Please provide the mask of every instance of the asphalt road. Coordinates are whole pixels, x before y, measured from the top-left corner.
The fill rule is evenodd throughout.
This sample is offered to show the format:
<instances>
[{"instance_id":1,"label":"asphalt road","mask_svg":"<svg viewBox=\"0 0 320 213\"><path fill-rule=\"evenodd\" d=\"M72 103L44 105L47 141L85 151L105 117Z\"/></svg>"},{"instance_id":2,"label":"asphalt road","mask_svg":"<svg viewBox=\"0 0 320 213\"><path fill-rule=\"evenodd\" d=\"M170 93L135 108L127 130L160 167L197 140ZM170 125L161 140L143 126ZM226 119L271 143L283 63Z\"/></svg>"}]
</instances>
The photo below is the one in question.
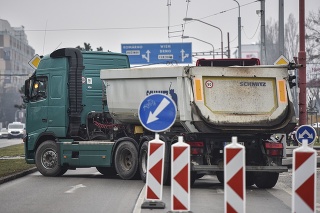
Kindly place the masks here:
<instances>
[{"instance_id":1,"label":"asphalt road","mask_svg":"<svg viewBox=\"0 0 320 213\"><path fill-rule=\"evenodd\" d=\"M117 177L107 178L103 176L94 168L87 169L78 169L74 171L68 171L64 176L55 178L45 177L38 172L26 176L0 185L0 200L1 206L0 211L5 213L10 212L70 212L101 212L124 213L128 212L141 213L146 213L169 212L171 209L171 190L169 186L164 186L162 201L166 204L165 209L141 209L141 206L144 201L145 193L144 183L140 180L122 180ZM265 190L254 187L247 188L246 195L247 202L246 207L247 213L260 211L264 213L287 212L291 212L291 170L288 172L280 174L279 180L276 186L272 189ZM212 175L207 175L196 181L194 186L191 190L191 211L204 213L209 212L223 212L224 196L223 185L219 183L216 177ZM317 178L317 212L320 213L320 171L318 167ZM2 140L0 142L0 147L21 143L21 139Z\"/></svg>"},{"instance_id":2,"label":"asphalt road","mask_svg":"<svg viewBox=\"0 0 320 213\"><path fill-rule=\"evenodd\" d=\"M141 180L123 180L116 178L106 179L94 168L88 169L79 169L75 171L68 171L64 176L56 178L44 177L38 172L26 176L0 185L0 198L1 208L0 212L7 213L13 212L18 213L32 212L51 213L55 212L64 213L89 213L87 212L102 213L120 213L133 212L134 207L139 194L144 185Z\"/></svg>"},{"instance_id":3,"label":"asphalt road","mask_svg":"<svg viewBox=\"0 0 320 213\"><path fill-rule=\"evenodd\" d=\"M23 143L22 139L21 138L7 139L3 138L1 139L0 140L0 148L1 148L17 144Z\"/></svg>"},{"instance_id":4,"label":"asphalt road","mask_svg":"<svg viewBox=\"0 0 320 213\"><path fill-rule=\"evenodd\" d=\"M144 201L145 194L144 183L140 180L122 180L118 177L110 178L103 177L94 167L88 169L78 169L74 171L68 171L64 176L55 178L45 177L38 172L26 176L0 185L0 194L1 212L7 213L37 212L84 213L91 212L100 213L148 213L167 212L171 210L170 192L170 187L165 185L162 200L166 205L165 209L141 209L141 205ZM280 175L279 181L273 189L264 190L253 187L246 188L246 213L257 213L255 212L272 213L280 212L282 213L291 212L291 171ZM215 176L208 175L196 181L194 186L191 190L191 211L203 213L210 212L223 212L224 192L222 184L219 183ZM320 184L320 172L318 168L317 183L317 193L319 196ZM320 212L320 199L318 195L317 200L317 212Z\"/></svg>"}]
</instances>

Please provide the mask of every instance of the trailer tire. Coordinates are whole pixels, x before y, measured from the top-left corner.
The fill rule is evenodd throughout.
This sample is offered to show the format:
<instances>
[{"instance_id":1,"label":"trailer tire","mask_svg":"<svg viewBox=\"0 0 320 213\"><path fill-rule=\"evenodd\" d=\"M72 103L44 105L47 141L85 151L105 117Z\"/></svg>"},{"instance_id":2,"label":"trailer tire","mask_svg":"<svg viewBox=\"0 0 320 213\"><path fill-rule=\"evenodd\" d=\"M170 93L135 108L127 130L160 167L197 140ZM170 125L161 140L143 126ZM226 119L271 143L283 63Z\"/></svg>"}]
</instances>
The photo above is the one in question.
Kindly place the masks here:
<instances>
[{"instance_id":1,"label":"trailer tire","mask_svg":"<svg viewBox=\"0 0 320 213\"><path fill-rule=\"evenodd\" d=\"M224 172L223 171L221 172L222 171L217 171L216 174L218 181L223 184L224 182Z\"/></svg>"},{"instance_id":2,"label":"trailer tire","mask_svg":"<svg viewBox=\"0 0 320 213\"><path fill-rule=\"evenodd\" d=\"M134 178L137 172L138 166L138 152L136 146L132 143L134 142L124 141L119 144L116 150L115 155L115 168L119 176L123 179L130 179Z\"/></svg>"},{"instance_id":3,"label":"trailer tire","mask_svg":"<svg viewBox=\"0 0 320 213\"><path fill-rule=\"evenodd\" d=\"M139 156L139 168L140 176L143 182L145 183L146 181L147 165L148 155L148 141L145 141L142 145L140 149ZM163 175L163 184L170 185L170 176L169 178L170 172L170 150L171 146L169 146L169 143L166 143L165 150L164 168Z\"/></svg>"},{"instance_id":4,"label":"trailer tire","mask_svg":"<svg viewBox=\"0 0 320 213\"><path fill-rule=\"evenodd\" d=\"M255 184L255 180L254 177L255 177L253 172L246 172L246 186L251 186ZM217 172L216 173L217 178L220 183L224 184L224 172L219 171Z\"/></svg>"},{"instance_id":5,"label":"trailer tire","mask_svg":"<svg viewBox=\"0 0 320 213\"><path fill-rule=\"evenodd\" d=\"M97 170L103 175L107 177L112 177L117 175L117 173L114 167L96 167Z\"/></svg>"},{"instance_id":6,"label":"trailer tire","mask_svg":"<svg viewBox=\"0 0 320 213\"><path fill-rule=\"evenodd\" d=\"M55 176L60 176L64 174L68 169L65 167L59 165L59 150L57 145L54 141L50 140L48 140L40 144L36 151L35 161L37 168L42 175L54 177Z\"/></svg>"},{"instance_id":7,"label":"trailer tire","mask_svg":"<svg viewBox=\"0 0 320 213\"><path fill-rule=\"evenodd\" d=\"M280 173L270 172L256 172L254 176L255 181L254 181L256 186L259 188L266 189L271 188L275 186L278 180L279 174Z\"/></svg>"},{"instance_id":8,"label":"trailer tire","mask_svg":"<svg viewBox=\"0 0 320 213\"><path fill-rule=\"evenodd\" d=\"M246 186L252 186L256 183L255 182L254 172L246 172Z\"/></svg>"},{"instance_id":9,"label":"trailer tire","mask_svg":"<svg viewBox=\"0 0 320 213\"><path fill-rule=\"evenodd\" d=\"M148 141L145 141L142 145L139 152L139 168L140 176L143 182L146 183L147 164L148 156Z\"/></svg>"}]
</instances>

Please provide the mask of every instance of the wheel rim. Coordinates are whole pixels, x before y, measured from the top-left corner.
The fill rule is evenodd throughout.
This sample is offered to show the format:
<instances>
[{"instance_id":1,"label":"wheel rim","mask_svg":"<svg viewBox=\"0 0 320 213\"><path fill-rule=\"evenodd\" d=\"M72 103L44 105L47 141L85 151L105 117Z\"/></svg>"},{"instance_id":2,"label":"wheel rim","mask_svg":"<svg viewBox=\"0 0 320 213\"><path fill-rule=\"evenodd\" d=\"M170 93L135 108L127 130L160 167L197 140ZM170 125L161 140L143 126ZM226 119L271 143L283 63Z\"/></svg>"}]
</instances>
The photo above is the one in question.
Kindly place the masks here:
<instances>
[{"instance_id":1,"label":"wheel rim","mask_svg":"<svg viewBox=\"0 0 320 213\"><path fill-rule=\"evenodd\" d=\"M142 159L141 157L142 160L141 165L143 173L146 173L147 171L147 150L143 150L142 155Z\"/></svg>"},{"instance_id":2,"label":"wheel rim","mask_svg":"<svg viewBox=\"0 0 320 213\"><path fill-rule=\"evenodd\" d=\"M132 154L128 149L124 149L121 153L121 159L120 157L121 166L124 170L128 170L127 171L131 169L133 163Z\"/></svg>"},{"instance_id":3,"label":"wheel rim","mask_svg":"<svg viewBox=\"0 0 320 213\"><path fill-rule=\"evenodd\" d=\"M42 165L47 169L52 169L57 165L58 159L57 153L54 150L50 149L46 149L43 153L41 160Z\"/></svg>"}]
</instances>

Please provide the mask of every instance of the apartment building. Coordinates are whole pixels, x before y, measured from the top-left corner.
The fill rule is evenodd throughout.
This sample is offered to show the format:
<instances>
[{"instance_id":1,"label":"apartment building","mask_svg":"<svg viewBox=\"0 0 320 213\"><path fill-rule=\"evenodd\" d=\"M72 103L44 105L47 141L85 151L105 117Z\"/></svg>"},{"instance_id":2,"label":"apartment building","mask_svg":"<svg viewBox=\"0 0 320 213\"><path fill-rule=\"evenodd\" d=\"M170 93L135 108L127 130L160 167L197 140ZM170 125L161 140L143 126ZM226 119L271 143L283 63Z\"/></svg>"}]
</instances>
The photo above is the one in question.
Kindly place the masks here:
<instances>
[{"instance_id":1,"label":"apartment building","mask_svg":"<svg viewBox=\"0 0 320 213\"><path fill-rule=\"evenodd\" d=\"M23 120L23 114L18 112L17 114L17 108L13 107L16 105L21 105L23 102L19 91L24 84L25 79L33 72L33 70L28 63L35 53L35 51L28 43L27 36L24 30L24 26L16 27L12 27L7 20L0 19L0 122L4 127L10 122L17 120Z\"/></svg>"}]
</instances>

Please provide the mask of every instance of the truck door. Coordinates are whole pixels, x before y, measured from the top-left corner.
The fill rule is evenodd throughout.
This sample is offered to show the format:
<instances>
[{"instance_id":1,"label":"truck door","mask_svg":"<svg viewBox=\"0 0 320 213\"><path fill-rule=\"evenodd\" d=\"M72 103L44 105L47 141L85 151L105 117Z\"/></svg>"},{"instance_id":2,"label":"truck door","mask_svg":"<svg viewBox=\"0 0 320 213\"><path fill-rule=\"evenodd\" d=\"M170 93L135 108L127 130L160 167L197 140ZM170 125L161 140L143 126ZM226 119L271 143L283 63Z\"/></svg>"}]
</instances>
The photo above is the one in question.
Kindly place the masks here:
<instances>
[{"instance_id":1,"label":"truck door","mask_svg":"<svg viewBox=\"0 0 320 213\"><path fill-rule=\"evenodd\" d=\"M42 132L46 131L48 124L48 117L47 119L48 113L48 88L47 90L48 77L46 76L40 76L42 77L38 77L32 81L31 89L30 94L30 100L28 105L27 124L27 132L32 134L32 133L36 131L38 132Z\"/></svg>"}]
</instances>

